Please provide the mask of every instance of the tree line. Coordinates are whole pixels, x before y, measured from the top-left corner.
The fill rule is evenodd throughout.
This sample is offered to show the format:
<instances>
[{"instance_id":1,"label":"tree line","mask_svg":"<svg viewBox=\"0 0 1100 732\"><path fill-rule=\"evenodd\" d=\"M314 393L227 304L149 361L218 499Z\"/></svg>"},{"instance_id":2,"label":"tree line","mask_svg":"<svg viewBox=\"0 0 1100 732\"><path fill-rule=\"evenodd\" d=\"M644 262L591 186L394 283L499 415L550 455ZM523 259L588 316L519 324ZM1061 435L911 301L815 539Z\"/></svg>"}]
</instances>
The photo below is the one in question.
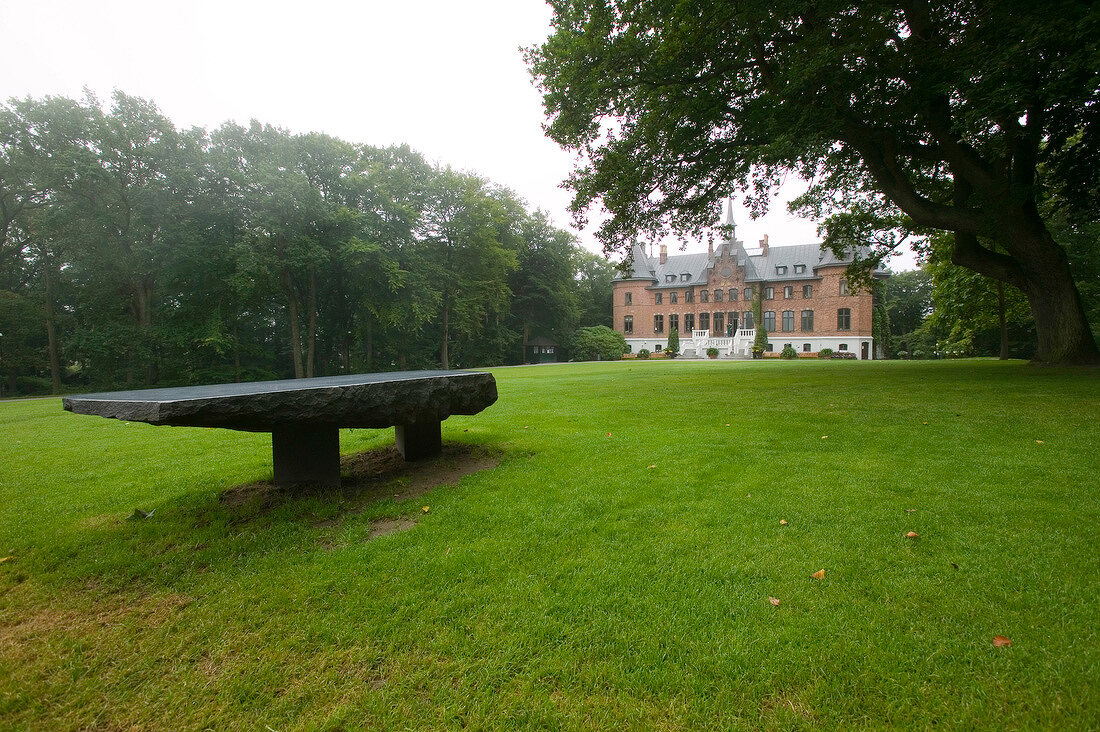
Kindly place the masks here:
<instances>
[{"instance_id":1,"label":"tree line","mask_svg":"<svg viewBox=\"0 0 1100 732\"><path fill-rule=\"evenodd\" d=\"M152 102L116 91L108 107L94 97L12 100L0 108L0 363L8 391L222 382L412 368L451 368L524 362L528 343L541 335L567 347L579 326L610 325L612 265L579 247L572 235L553 226L544 212L532 210L510 190L474 175L431 163L407 146L373 147L318 133L294 134L270 125L226 123L216 129L178 129Z\"/></svg>"}]
</instances>

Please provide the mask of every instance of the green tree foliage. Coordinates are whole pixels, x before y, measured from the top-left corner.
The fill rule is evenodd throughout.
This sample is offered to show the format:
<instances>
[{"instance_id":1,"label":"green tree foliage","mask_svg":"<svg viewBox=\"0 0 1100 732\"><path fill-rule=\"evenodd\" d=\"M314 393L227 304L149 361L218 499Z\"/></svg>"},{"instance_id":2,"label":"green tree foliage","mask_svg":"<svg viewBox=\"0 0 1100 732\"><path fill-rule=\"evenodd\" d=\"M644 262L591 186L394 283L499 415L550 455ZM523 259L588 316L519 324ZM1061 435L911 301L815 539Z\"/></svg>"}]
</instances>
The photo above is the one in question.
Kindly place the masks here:
<instances>
[{"instance_id":1,"label":"green tree foliage","mask_svg":"<svg viewBox=\"0 0 1100 732\"><path fill-rule=\"evenodd\" d=\"M508 191L478 177L432 165L408 147L375 148L319 134L296 135L269 125L228 123L214 130L178 130L151 102L116 92L108 106L91 97L13 100L0 108L0 370L12 385L19 379L109 387L139 384L201 383L405 368L460 367L522 362L525 340L543 335L567 344L578 325L610 324L612 265L580 249L574 239Z\"/></svg>"},{"instance_id":2,"label":"green tree foliage","mask_svg":"<svg viewBox=\"0 0 1100 732\"><path fill-rule=\"evenodd\" d=\"M563 344L575 328L580 310L580 293L575 276L578 270L578 257L574 238L567 233L553 227L543 212L538 212L524 221L517 267L510 279L510 288L513 294L510 322L512 329L520 333L521 359L526 356L529 340L542 335ZM606 311L610 317L611 307L609 302ZM610 287L610 275L605 280Z\"/></svg>"},{"instance_id":3,"label":"green tree foliage","mask_svg":"<svg viewBox=\"0 0 1100 732\"><path fill-rule=\"evenodd\" d=\"M618 271L616 265L604 258L583 250L578 250L576 260L577 271L575 277L579 307L578 322L584 324L612 326L612 301L613 293L612 280Z\"/></svg>"},{"instance_id":4,"label":"green tree foliage","mask_svg":"<svg viewBox=\"0 0 1100 732\"><path fill-rule=\"evenodd\" d=\"M671 328L669 334L668 341L665 348L666 357L671 358L675 358L679 355L680 345L679 333L677 328Z\"/></svg>"},{"instance_id":5,"label":"green tree foliage","mask_svg":"<svg viewBox=\"0 0 1100 732\"><path fill-rule=\"evenodd\" d=\"M941 234L932 237L926 266L932 279L934 308L925 333L936 337L933 351L953 355L998 355L1003 358L1030 356L1034 325L1026 298L1022 292L1005 284L953 264L948 257L950 242Z\"/></svg>"},{"instance_id":6,"label":"green tree foliage","mask_svg":"<svg viewBox=\"0 0 1100 732\"><path fill-rule=\"evenodd\" d=\"M883 283L883 300L888 313L891 335L897 337L913 332L932 311L932 277L924 268L891 274Z\"/></svg>"},{"instance_id":7,"label":"green tree foliage","mask_svg":"<svg viewBox=\"0 0 1100 732\"><path fill-rule=\"evenodd\" d=\"M573 344L573 349L575 357L585 360L619 360L628 349L624 336L620 333L605 326L591 326L579 329L576 333Z\"/></svg>"},{"instance_id":8,"label":"green tree foliage","mask_svg":"<svg viewBox=\"0 0 1100 732\"><path fill-rule=\"evenodd\" d=\"M855 266L866 272L911 233L951 232L951 261L1024 291L1037 326L1039 360L1050 362L1095 362L1100 359L1063 249L1039 204L1053 193L1085 210L1094 210L1099 153L1096 58L1100 57L1100 10L1093 3L1012 1L995 3L869 2L641 2L637 0L554 0L554 32L544 44L527 52L532 71L543 90L550 137L584 157L570 180L578 219L598 200L611 214L599 228L606 248L626 250L639 232L655 238L669 231L700 237L718 216L721 198L743 191L753 211L762 211L781 176L794 171L817 183L797 205L813 217L825 217L825 241L836 250L874 243L878 253Z\"/></svg>"},{"instance_id":9,"label":"green tree foliage","mask_svg":"<svg viewBox=\"0 0 1100 732\"><path fill-rule=\"evenodd\" d=\"M752 307L755 330L754 342L751 349L754 354L763 354L767 349L768 339L763 317L762 304L764 289L764 283L759 283L754 289L753 293L754 295Z\"/></svg>"}]
</instances>

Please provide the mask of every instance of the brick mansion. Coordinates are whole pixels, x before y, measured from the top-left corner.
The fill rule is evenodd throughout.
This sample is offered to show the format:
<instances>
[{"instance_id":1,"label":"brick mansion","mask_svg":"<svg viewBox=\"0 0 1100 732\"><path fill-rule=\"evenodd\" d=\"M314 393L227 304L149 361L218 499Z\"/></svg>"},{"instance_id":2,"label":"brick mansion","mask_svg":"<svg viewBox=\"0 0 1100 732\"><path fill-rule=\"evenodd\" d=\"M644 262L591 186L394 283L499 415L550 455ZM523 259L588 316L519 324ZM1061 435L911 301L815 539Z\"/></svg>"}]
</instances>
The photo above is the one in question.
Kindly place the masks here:
<instances>
[{"instance_id":1,"label":"brick mansion","mask_svg":"<svg viewBox=\"0 0 1100 732\"><path fill-rule=\"evenodd\" d=\"M670 330L678 329L681 353L686 357L703 357L708 348L717 348L721 357L750 358L756 328L762 325L768 335L768 351L777 352L789 345L801 355L814 355L824 348L853 353L859 359L875 358L875 344L872 335L873 296L869 291L850 292L844 272L851 259L839 259L816 244L770 247L767 234L752 251L736 238L731 211L727 215L728 238L703 253L668 256L666 246L661 244L658 258L650 257L639 244L631 252L631 273L613 280L613 323L634 353L644 348L653 351L665 348ZM763 323L753 323L752 301L758 287L763 297ZM886 277L885 271L876 271L875 277Z\"/></svg>"}]
</instances>

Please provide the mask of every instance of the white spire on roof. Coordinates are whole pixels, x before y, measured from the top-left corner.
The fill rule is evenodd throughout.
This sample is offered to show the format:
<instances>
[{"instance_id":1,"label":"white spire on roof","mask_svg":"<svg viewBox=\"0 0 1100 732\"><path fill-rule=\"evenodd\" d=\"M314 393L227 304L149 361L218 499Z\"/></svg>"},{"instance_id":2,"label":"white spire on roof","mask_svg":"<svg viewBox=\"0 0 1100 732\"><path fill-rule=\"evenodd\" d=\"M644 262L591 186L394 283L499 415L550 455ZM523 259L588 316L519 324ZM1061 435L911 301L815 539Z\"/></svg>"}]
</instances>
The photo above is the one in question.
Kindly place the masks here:
<instances>
[{"instance_id":1,"label":"white spire on roof","mask_svg":"<svg viewBox=\"0 0 1100 732\"><path fill-rule=\"evenodd\" d=\"M725 225L730 227L734 227L736 226L735 222L733 218L732 203L733 199L731 197L727 199L727 211ZM734 239L734 237L731 230L730 240Z\"/></svg>"}]
</instances>

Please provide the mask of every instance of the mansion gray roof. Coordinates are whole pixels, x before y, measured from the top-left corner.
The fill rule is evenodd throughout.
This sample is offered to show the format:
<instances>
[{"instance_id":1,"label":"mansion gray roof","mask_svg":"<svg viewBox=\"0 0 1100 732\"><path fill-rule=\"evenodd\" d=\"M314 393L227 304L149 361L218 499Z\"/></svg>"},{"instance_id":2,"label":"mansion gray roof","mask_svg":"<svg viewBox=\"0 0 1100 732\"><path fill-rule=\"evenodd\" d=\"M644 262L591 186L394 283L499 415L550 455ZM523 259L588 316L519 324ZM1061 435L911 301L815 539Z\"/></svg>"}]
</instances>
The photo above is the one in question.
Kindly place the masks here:
<instances>
[{"instance_id":1,"label":"mansion gray roof","mask_svg":"<svg viewBox=\"0 0 1100 732\"><path fill-rule=\"evenodd\" d=\"M662 265L660 258L647 255L642 244L635 244L630 253L630 276L616 276L616 280L631 279L651 280L654 288L680 288L686 285L702 285L707 283L716 258L727 250L736 254L738 265L745 268L745 282L756 282L782 280L814 280L819 278L816 269L823 267L844 266L852 262L852 257L838 258L828 249L823 251L818 243L787 246L770 246L756 254L750 254L739 240L728 239L718 244L713 257L705 253L669 255ZM796 272L797 265L805 265L801 272Z\"/></svg>"}]
</instances>

